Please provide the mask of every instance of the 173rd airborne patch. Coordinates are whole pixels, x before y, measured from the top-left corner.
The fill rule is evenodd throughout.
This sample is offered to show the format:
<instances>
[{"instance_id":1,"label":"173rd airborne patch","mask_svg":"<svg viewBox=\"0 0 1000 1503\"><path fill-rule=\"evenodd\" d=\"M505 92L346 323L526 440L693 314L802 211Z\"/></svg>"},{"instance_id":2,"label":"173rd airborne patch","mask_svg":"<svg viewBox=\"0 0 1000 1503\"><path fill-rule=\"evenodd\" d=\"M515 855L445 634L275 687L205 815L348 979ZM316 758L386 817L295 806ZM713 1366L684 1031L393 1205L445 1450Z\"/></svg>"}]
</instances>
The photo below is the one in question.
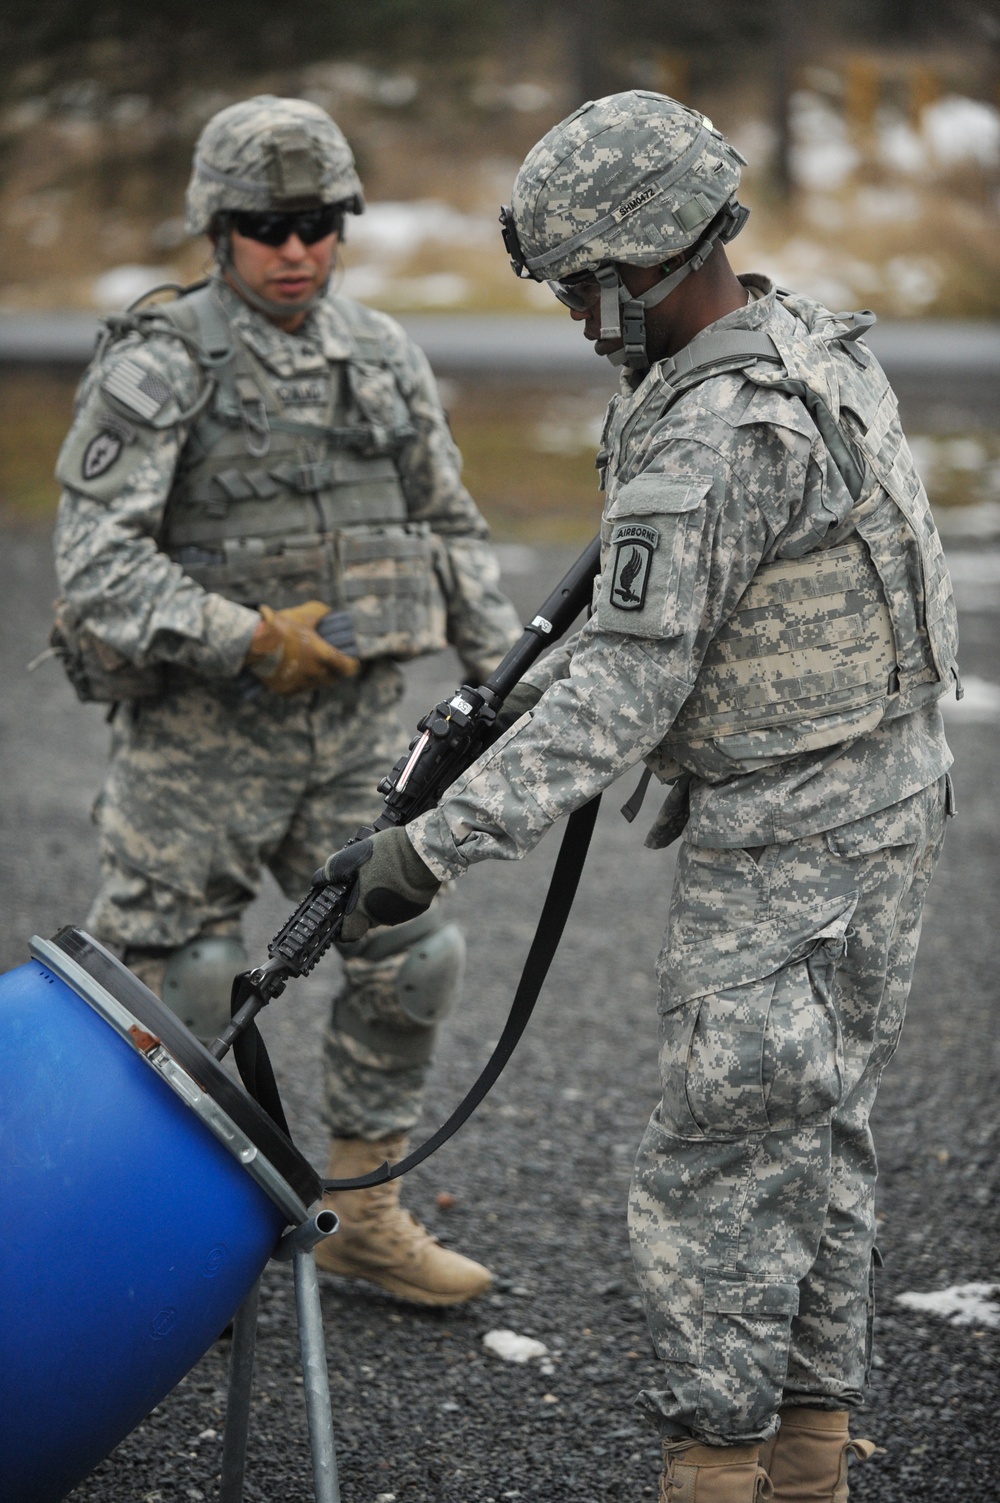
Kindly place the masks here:
<instances>
[{"instance_id":1,"label":"173rd airborne patch","mask_svg":"<svg viewBox=\"0 0 1000 1503\"><path fill-rule=\"evenodd\" d=\"M637 523L625 523L616 527L612 535L611 544L615 550L610 592L610 604L620 610L637 611L644 607L653 554L660 539L656 528Z\"/></svg>"}]
</instances>

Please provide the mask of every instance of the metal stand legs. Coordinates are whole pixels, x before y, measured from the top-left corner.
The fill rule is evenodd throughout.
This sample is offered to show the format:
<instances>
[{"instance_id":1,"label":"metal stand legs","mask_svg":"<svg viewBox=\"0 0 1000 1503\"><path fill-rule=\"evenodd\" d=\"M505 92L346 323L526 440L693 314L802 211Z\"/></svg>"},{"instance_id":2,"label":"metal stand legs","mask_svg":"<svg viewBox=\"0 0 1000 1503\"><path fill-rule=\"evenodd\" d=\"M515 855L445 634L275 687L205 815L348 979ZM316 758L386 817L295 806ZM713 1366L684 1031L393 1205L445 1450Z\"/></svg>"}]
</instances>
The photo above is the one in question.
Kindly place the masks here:
<instances>
[{"instance_id":1,"label":"metal stand legs","mask_svg":"<svg viewBox=\"0 0 1000 1503\"><path fill-rule=\"evenodd\" d=\"M260 1288L259 1278L234 1317L223 1449L220 1503L242 1503L246 1453Z\"/></svg>"},{"instance_id":2,"label":"metal stand legs","mask_svg":"<svg viewBox=\"0 0 1000 1503\"><path fill-rule=\"evenodd\" d=\"M272 1257L277 1261L292 1261L303 1380L311 1449L316 1503L340 1503L319 1290L313 1250L316 1244L335 1232L338 1224L334 1213L325 1209L283 1236ZM234 1319L219 1503L242 1503L260 1285L258 1280Z\"/></svg>"},{"instance_id":3,"label":"metal stand legs","mask_svg":"<svg viewBox=\"0 0 1000 1503\"><path fill-rule=\"evenodd\" d=\"M312 1248L307 1251L295 1250L293 1266L303 1379L311 1447L316 1503L340 1503L325 1347L317 1273Z\"/></svg>"}]
</instances>

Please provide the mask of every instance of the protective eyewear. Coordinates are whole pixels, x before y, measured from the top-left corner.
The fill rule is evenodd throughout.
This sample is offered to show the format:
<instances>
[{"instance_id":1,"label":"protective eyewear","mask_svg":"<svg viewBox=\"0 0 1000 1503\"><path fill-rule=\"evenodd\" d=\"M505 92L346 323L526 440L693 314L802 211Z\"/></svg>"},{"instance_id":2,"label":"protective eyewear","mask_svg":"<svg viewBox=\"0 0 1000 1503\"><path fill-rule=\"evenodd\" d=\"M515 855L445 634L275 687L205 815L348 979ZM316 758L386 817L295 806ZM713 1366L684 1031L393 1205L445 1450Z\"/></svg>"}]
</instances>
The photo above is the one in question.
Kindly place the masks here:
<instances>
[{"instance_id":1,"label":"protective eyewear","mask_svg":"<svg viewBox=\"0 0 1000 1503\"><path fill-rule=\"evenodd\" d=\"M557 299L566 307L577 312L586 312L596 304L601 294L601 285L592 272L580 273L578 280L572 277L563 281L549 281L548 285Z\"/></svg>"},{"instance_id":2,"label":"protective eyewear","mask_svg":"<svg viewBox=\"0 0 1000 1503\"><path fill-rule=\"evenodd\" d=\"M272 247L280 247L296 234L304 245L312 245L333 233L343 235L344 209L341 204L331 204L316 209L288 213L241 211L232 214L232 224L240 235Z\"/></svg>"}]
</instances>

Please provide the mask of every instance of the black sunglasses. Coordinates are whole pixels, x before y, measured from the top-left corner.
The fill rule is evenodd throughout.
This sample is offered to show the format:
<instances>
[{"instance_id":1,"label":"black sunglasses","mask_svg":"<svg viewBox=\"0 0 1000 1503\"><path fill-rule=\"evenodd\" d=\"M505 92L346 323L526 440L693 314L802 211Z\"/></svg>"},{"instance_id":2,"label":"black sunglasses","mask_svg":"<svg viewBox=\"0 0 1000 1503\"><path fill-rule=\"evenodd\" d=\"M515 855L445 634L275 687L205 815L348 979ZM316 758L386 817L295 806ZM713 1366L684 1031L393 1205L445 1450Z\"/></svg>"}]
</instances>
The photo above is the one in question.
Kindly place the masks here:
<instances>
[{"instance_id":1,"label":"black sunglasses","mask_svg":"<svg viewBox=\"0 0 1000 1503\"><path fill-rule=\"evenodd\" d=\"M231 223L240 235L272 247L280 247L293 235L297 235L304 245L312 245L333 233L342 237L345 211L341 204L332 204L315 209L288 213L243 211L233 213Z\"/></svg>"}]
</instances>

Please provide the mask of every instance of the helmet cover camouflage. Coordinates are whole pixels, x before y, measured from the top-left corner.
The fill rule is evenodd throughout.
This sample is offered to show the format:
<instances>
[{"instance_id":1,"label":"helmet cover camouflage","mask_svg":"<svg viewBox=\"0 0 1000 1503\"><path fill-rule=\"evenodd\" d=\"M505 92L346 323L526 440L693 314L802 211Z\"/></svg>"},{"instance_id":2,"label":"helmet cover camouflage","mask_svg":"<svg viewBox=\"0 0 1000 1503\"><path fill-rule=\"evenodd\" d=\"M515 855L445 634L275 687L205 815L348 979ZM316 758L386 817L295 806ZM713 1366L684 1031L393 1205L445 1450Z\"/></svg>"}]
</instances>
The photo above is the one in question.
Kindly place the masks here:
<instances>
[{"instance_id":1,"label":"helmet cover camouflage","mask_svg":"<svg viewBox=\"0 0 1000 1503\"><path fill-rule=\"evenodd\" d=\"M333 203L348 202L351 212L362 213L364 201L351 150L340 129L322 108L305 100L259 95L221 110L207 122L196 143L192 173L185 199L185 225L191 235L208 232L215 214L224 211L279 211L314 208Z\"/></svg>"},{"instance_id":2,"label":"helmet cover camouflage","mask_svg":"<svg viewBox=\"0 0 1000 1503\"><path fill-rule=\"evenodd\" d=\"M696 244L736 192L745 160L703 115L662 94L636 89L586 103L550 131L531 149L516 178L510 208L528 274L537 280L560 280L610 261L651 267Z\"/></svg>"}]
</instances>

